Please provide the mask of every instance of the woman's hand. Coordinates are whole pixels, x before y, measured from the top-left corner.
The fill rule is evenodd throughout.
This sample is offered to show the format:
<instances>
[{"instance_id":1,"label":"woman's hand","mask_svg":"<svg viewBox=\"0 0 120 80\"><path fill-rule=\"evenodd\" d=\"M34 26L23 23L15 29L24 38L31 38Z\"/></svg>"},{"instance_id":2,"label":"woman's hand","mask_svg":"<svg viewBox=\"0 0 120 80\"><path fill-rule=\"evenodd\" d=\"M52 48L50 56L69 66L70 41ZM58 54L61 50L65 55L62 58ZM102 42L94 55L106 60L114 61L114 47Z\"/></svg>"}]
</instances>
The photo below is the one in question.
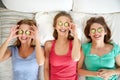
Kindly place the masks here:
<instances>
[{"instance_id":1,"label":"woman's hand","mask_svg":"<svg viewBox=\"0 0 120 80\"><path fill-rule=\"evenodd\" d=\"M13 40L11 39L18 37L20 35L17 35L18 28L17 30L18 26L15 26L11 28L9 37L8 38L9 40Z\"/></svg>"},{"instance_id":2,"label":"woman's hand","mask_svg":"<svg viewBox=\"0 0 120 80\"><path fill-rule=\"evenodd\" d=\"M34 30L30 30L31 34L30 37L35 40L39 40L39 31L37 27L33 25L33 26L30 27Z\"/></svg>"},{"instance_id":3,"label":"woman's hand","mask_svg":"<svg viewBox=\"0 0 120 80\"><path fill-rule=\"evenodd\" d=\"M70 25L69 29L71 33L72 36L76 36L77 35L76 28L76 24L72 23L70 23Z\"/></svg>"},{"instance_id":4,"label":"woman's hand","mask_svg":"<svg viewBox=\"0 0 120 80\"><path fill-rule=\"evenodd\" d=\"M113 77L113 73L114 71L113 70L101 69L98 71L100 72L99 75L101 77L105 80L108 80L112 75Z\"/></svg>"}]
</instances>

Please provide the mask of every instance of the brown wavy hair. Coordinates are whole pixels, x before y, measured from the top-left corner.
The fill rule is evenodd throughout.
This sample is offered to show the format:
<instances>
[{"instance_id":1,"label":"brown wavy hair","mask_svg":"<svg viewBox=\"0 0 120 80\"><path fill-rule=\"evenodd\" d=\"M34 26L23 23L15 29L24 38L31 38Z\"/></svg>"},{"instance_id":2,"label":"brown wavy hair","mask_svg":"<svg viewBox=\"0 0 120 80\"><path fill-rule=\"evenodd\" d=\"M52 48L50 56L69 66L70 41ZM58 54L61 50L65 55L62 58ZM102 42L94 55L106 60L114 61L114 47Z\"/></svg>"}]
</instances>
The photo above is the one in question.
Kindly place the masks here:
<instances>
[{"instance_id":1,"label":"brown wavy hair","mask_svg":"<svg viewBox=\"0 0 120 80\"><path fill-rule=\"evenodd\" d=\"M22 19L24 20L20 20L19 23L18 21L16 25L20 25L19 26L23 24L26 24L30 26L34 26L32 25L36 26L36 22L34 20L28 19ZM14 43L15 46L20 47L21 45L21 43L19 39L17 37L17 39ZM35 46L35 42L32 38L31 43L30 45L34 47ZM19 27L18 28L19 30Z\"/></svg>"},{"instance_id":2,"label":"brown wavy hair","mask_svg":"<svg viewBox=\"0 0 120 80\"><path fill-rule=\"evenodd\" d=\"M64 11L59 12L54 18L53 25L54 28L55 28L57 23L57 19L62 16L64 16L70 19L70 22L73 22L73 20L70 14ZM58 33L56 29L54 29L53 35L53 36L56 40L58 37ZM73 36L70 35L71 32L69 30L68 37L67 36L68 40L73 40L74 39Z\"/></svg>"},{"instance_id":3,"label":"brown wavy hair","mask_svg":"<svg viewBox=\"0 0 120 80\"><path fill-rule=\"evenodd\" d=\"M102 25L106 33L107 33L104 37L104 42L107 43L111 42L110 37L111 39L111 32L108 26L105 21L104 17L100 16L101 17L92 17L88 20L86 25L84 31L85 36L89 39L89 42L92 42L92 40L90 36L89 37L90 29L90 28L93 23L97 23Z\"/></svg>"}]
</instances>

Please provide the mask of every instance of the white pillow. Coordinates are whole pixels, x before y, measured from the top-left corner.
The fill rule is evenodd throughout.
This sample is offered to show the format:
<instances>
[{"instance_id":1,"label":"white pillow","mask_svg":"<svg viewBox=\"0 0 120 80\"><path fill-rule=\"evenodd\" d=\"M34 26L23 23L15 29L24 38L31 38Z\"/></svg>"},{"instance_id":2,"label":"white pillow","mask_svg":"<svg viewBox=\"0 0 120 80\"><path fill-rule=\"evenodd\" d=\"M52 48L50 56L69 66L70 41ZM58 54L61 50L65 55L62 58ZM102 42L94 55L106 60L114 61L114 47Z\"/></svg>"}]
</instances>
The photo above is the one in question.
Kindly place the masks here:
<instances>
[{"instance_id":1,"label":"white pillow","mask_svg":"<svg viewBox=\"0 0 120 80\"><path fill-rule=\"evenodd\" d=\"M3 4L9 9L17 11L26 12L36 12L40 11L44 12L55 11L63 10L68 11L72 9L73 0L11 0L13 1L9 0L2 0Z\"/></svg>"},{"instance_id":2,"label":"white pillow","mask_svg":"<svg viewBox=\"0 0 120 80\"><path fill-rule=\"evenodd\" d=\"M58 12L54 12L44 13L39 12L35 15L35 19L37 23L39 31L40 39L42 45L44 45L44 43L48 40L53 40L54 39L53 36L53 29L54 31L53 24L53 20L55 16ZM81 25L80 25L76 23L77 24L76 28L77 26L77 31L79 39L81 39L82 35L82 30L81 32L82 28L81 30ZM70 13L73 17L74 15L73 16L71 11ZM73 19L74 21L74 18Z\"/></svg>"},{"instance_id":3,"label":"white pillow","mask_svg":"<svg viewBox=\"0 0 120 80\"><path fill-rule=\"evenodd\" d=\"M92 13L107 13L120 12L120 0L74 0L73 11L77 12Z\"/></svg>"},{"instance_id":4,"label":"white pillow","mask_svg":"<svg viewBox=\"0 0 120 80\"><path fill-rule=\"evenodd\" d=\"M47 40L51 40L54 39L52 35L53 35L53 30L54 30L53 26L53 22L54 16L59 12L55 12L43 13L40 12L36 14L35 17L36 22L39 30L40 40L41 44L44 45L44 44Z\"/></svg>"}]
</instances>

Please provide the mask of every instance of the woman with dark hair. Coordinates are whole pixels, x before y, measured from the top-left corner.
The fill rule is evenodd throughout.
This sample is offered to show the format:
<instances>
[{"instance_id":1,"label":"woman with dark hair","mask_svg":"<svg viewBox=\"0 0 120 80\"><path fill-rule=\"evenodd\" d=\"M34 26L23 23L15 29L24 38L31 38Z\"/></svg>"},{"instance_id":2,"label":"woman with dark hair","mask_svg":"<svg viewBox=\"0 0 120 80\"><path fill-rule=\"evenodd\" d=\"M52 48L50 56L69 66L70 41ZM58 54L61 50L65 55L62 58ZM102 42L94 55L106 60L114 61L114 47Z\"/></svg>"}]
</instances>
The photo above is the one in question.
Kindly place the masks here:
<instances>
[{"instance_id":1,"label":"woman with dark hair","mask_svg":"<svg viewBox=\"0 0 120 80\"><path fill-rule=\"evenodd\" d=\"M89 42L82 45L82 48L84 55L82 53L81 59L78 64L78 74L84 76L86 76L86 80L118 80L118 76L116 75L120 74L120 68L117 68L116 65L120 67L120 47L116 44L112 42L111 43L110 37L111 39L111 32L105 21L103 17L94 17L90 18L87 22L84 32L86 37L88 38ZM84 64L85 65L85 69L82 69L82 65Z\"/></svg>"},{"instance_id":2,"label":"woman with dark hair","mask_svg":"<svg viewBox=\"0 0 120 80\"><path fill-rule=\"evenodd\" d=\"M55 16L53 25L54 29L54 31L53 35L55 39L56 40L48 41L45 43L45 80L78 80L77 73L77 61L79 60L80 56L80 47L81 49L80 40L79 42L78 37L76 32L76 28L75 23L74 25L71 15L66 12L61 12L59 13Z\"/></svg>"},{"instance_id":3,"label":"woman with dark hair","mask_svg":"<svg viewBox=\"0 0 120 80\"><path fill-rule=\"evenodd\" d=\"M39 37L38 32L38 28L36 26L36 22L32 20L26 19L22 20L21 20L18 22L16 27L12 27L11 30L10 34L8 38L6 40L0 47L0 61L3 61L7 59L11 56L12 56L13 73L13 80L38 80L38 75L39 65L43 65L44 61L44 55L43 50L40 45ZM14 44L14 45L8 47L8 46L10 42L13 38L16 38L17 39ZM36 62L36 58L37 56L40 56L37 60Z\"/></svg>"}]
</instances>

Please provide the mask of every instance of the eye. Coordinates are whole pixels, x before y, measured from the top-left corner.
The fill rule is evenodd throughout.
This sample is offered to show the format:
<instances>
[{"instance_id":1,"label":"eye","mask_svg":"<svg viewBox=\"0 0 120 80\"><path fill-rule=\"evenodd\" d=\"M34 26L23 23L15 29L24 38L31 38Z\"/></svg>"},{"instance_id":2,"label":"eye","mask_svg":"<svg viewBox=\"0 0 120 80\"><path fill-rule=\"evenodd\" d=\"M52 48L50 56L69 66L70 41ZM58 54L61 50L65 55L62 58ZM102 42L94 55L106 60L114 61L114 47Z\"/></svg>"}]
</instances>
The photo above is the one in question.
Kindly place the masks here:
<instances>
[{"instance_id":1,"label":"eye","mask_svg":"<svg viewBox=\"0 0 120 80\"><path fill-rule=\"evenodd\" d=\"M96 30L100 33L102 32L102 28L101 27Z\"/></svg>"},{"instance_id":2,"label":"eye","mask_svg":"<svg viewBox=\"0 0 120 80\"><path fill-rule=\"evenodd\" d=\"M64 24L65 27L68 27L69 25L68 21L67 23L66 21Z\"/></svg>"},{"instance_id":3,"label":"eye","mask_svg":"<svg viewBox=\"0 0 120 80\"><path fill-rule=\"evenodd\" d=\"M57 24L60 26L64 25L63 24L61 21Z\"/></svg>"},{"instance_id":4,"label":"eye","mask_svg":"<svg viewBox=\"0 0 120 80\"><path fill-rule=\"evenodd\" d=\"M91 32L93 34L95 34L96 30L95 29L91 29L90 33Z\"/></svg>"},{"instance_id":5,"label":"eye","mask_svg":"<svg viewBox=\"0 0 120 80\"><path fill-rule=\"evenodd\" d=\"M23 30L19 30L18 33L19 34L23 34Z\"/></svg>"},{"instance_id":6,"label":"eye","mask_svg":"<svg viewBox=\"0 0 120 80\"><path fill-rule=\"evenodd\" d=\"M25 30L26 35L30 35L31 32L27 30L26 32Z\"/></svg>"}]
</instances>

